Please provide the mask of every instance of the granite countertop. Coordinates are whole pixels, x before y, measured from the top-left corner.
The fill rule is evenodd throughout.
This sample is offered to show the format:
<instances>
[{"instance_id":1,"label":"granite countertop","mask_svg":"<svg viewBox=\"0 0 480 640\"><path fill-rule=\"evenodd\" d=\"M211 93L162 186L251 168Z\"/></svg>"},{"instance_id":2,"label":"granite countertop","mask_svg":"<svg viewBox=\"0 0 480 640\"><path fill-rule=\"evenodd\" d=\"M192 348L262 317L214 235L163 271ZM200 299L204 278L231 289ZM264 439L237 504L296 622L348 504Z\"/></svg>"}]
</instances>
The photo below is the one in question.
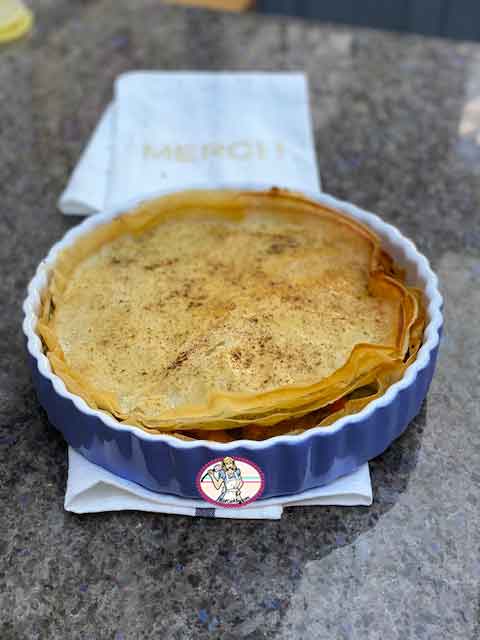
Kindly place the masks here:
<instances>
[{"instance_id":1,"label":"granite countertop","mask_svg":"<svg viewBox=\"0 0 480 640\"><path fill-rule=\"evenodd\" d=\"M0 49L0 226L1 294L0 443L0 636L1 640L144 640L160 638L377 639L480 638L480 412L478 379L480 355L480 217L480 46L345 28L333 28L293 19L227 15L162 6L158 0L75 1L43 0L36 1L36 28L31 37ZM371 508L298 508L275 522L224 521L134 513L76 516L63 510L67 448L36 401L29 376L20 326L24 289L38 262L75 220L61 216L54 205L97 119L110 98L115 75L132 68L187 69L303 69L309 74L317 150L325 190L381 214L417 242L438 272L446 302L446 329L437 372L421 414L389 451L371 463L375 501Z\"/></svg>"}]
</instances>

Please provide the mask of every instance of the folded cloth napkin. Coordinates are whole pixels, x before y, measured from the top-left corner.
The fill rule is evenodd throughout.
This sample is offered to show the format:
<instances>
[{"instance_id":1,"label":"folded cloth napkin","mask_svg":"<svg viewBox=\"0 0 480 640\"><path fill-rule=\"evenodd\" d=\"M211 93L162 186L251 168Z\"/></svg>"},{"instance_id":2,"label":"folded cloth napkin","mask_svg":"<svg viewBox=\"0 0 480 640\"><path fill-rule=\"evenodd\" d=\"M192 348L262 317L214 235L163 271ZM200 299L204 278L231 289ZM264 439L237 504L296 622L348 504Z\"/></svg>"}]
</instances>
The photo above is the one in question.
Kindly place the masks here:
<instances>
[{"instance_id":1,"label":"folded cloth napkin","mask_svg":"<svg viewBox=\"0 0 480 640\"><path fill-rule=\"evenodd\" d=\"M307 83L304 75L296 73L207 73L138 71L122 74L115 82L114 101L105 111L59 200L58 206L64 214L87 215L163 188L182 188L186 185L223 183L236 184L257 182L312 191L320 190L309 110Z\"/></svg>"},{"instance_id":2,"label":"folded cloth napkin","mask_svg":"<svg viewBox=\"0 0 480 640\"><path fill-rule=\"evenodd\" d=\"M314 149L306 77L297 73L228 73L150 72L140 71L121 75L115 82L114 100L106 109L59 200L58 206L64 214L87 215L159 189L180 188L193 185L262 183L315 192L321 190ZM237 509L217 508L206 502L158 494L121 478L91 463L69 448L69 472L64 508L77 513L132 509L197 516L264 519L280 518L284 506L315 505L371 505L372 494L368 464L329 485L294 496L258 501Z\"/></svg>"},{"instance_id":3,"label":"folded cloth napkin","mask_svg":"<svg viewBox=\"0 0 480 640\"><path fill-rule=\"evenodd\" d=\"M214 507L207 501L184 499L151 491L137 484L122 478L90 462L69 447L69 468L65 501L65 509L77 513L84 513L121 510L136 510L183 515L206 517L245 519L281 519L284 507L337 505L344 506L364 505L368 507L372 502L372 493L368 463L364 464L354 473L336 480L328 485L291 496L257 501L238 509Z\"/></svg>"}]
</instances>

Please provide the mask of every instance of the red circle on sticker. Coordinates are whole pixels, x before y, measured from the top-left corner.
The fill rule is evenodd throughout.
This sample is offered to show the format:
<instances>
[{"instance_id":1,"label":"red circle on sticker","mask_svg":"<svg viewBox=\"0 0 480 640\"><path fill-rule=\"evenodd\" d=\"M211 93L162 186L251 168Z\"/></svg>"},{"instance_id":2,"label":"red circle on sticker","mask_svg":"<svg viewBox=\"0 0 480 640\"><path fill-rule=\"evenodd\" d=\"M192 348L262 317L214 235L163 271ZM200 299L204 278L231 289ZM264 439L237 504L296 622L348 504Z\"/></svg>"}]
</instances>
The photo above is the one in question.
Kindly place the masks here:
<instances>
[{"instance_id":1,"label":"red circle on sticker","mask_svg":"<svg viewBox=\"0 0 480 640\"><path fill-rule=\"evenodd\" d=\"M258 499L263 493L265 484L264 475L259 466L247 459L235 456L226 456L211 460L201 468L196 477L196 486L203 499L219 507L236 508L244 506Z\"/></svg>"}]
</instances>

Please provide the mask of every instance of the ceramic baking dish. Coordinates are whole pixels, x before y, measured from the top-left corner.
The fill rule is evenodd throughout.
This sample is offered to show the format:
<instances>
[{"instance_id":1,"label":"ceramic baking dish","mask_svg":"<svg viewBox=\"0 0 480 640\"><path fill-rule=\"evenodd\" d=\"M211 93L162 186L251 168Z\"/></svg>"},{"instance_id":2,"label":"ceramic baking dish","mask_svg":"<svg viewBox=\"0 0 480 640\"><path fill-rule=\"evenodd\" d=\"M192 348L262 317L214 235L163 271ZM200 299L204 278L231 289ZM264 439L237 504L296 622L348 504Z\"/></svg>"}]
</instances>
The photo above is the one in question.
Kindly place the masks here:
<instances>
[{"instance_id":1,"label":"ceramic baking dish","mask_svg":"<svg viewBox=\"0 0 480 640\"><path fill-rule=\"evenodd\" d=\"M28 288L28 295L24 303L24 330L34 383L39 400L45 409L52 424L62 432L67 442L90 461L151 490L187 498L200 498L196 481L199 471L212 460L229 456L250 461L260 469L264 479L262 499L297 493L322 485L351 472L367 461L381 454L406 428L419 411L433 376L442 327L442 298L438 290L438 281L427 260L395 227L382 221L378 216L324 194L304 194L312 199L342 212L368 225L380 236L383 245L397 262L406 268L408 283L421 287L427 299L428 316L423 344L414 363L407 369L402 379L390 387L383 396L372 402L357 414L342 418L330 426L313 428L300 435L275 437L264 441L238 441L226 444L203 441L183 441L167 435L152 435L134 426L119 422L105 412L90 408L82 398L68 391L60 378L53 373L35 329L42 290L46 285L49 271L59 251L93 228L131 209L140 202L168 193L163 191L128 202L112 211L91 216L65 234L62 240L55 244L40 265ZM268 189L269 185L236 185L236 189ZM224 185L212 184L209 189L229 188Z\"/></svg>"}]
</instances>

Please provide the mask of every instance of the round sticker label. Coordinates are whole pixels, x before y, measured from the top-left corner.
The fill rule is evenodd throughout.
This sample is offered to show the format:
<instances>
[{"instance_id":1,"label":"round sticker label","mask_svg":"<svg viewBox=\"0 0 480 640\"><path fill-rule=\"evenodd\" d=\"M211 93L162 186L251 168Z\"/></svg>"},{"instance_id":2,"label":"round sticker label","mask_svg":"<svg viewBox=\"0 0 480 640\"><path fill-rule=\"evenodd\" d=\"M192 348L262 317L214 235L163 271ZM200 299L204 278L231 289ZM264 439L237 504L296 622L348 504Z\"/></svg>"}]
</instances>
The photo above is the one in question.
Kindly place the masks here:
<instances>
[{"instance_id":1,"label":"round sticker label","mask_svg":"<svg viewBox=\"0 0 480 640\"><path fill-rule=\"evenodd\" d=\"M198 490L202 498L209 502L222 507L241 507L252 502L260 497L264 489L264 475L260 468L254 463L245 458L225 456L227 457L214 459L203 466L197 475L196 482Z\"/></svg>"}]
</instances>

